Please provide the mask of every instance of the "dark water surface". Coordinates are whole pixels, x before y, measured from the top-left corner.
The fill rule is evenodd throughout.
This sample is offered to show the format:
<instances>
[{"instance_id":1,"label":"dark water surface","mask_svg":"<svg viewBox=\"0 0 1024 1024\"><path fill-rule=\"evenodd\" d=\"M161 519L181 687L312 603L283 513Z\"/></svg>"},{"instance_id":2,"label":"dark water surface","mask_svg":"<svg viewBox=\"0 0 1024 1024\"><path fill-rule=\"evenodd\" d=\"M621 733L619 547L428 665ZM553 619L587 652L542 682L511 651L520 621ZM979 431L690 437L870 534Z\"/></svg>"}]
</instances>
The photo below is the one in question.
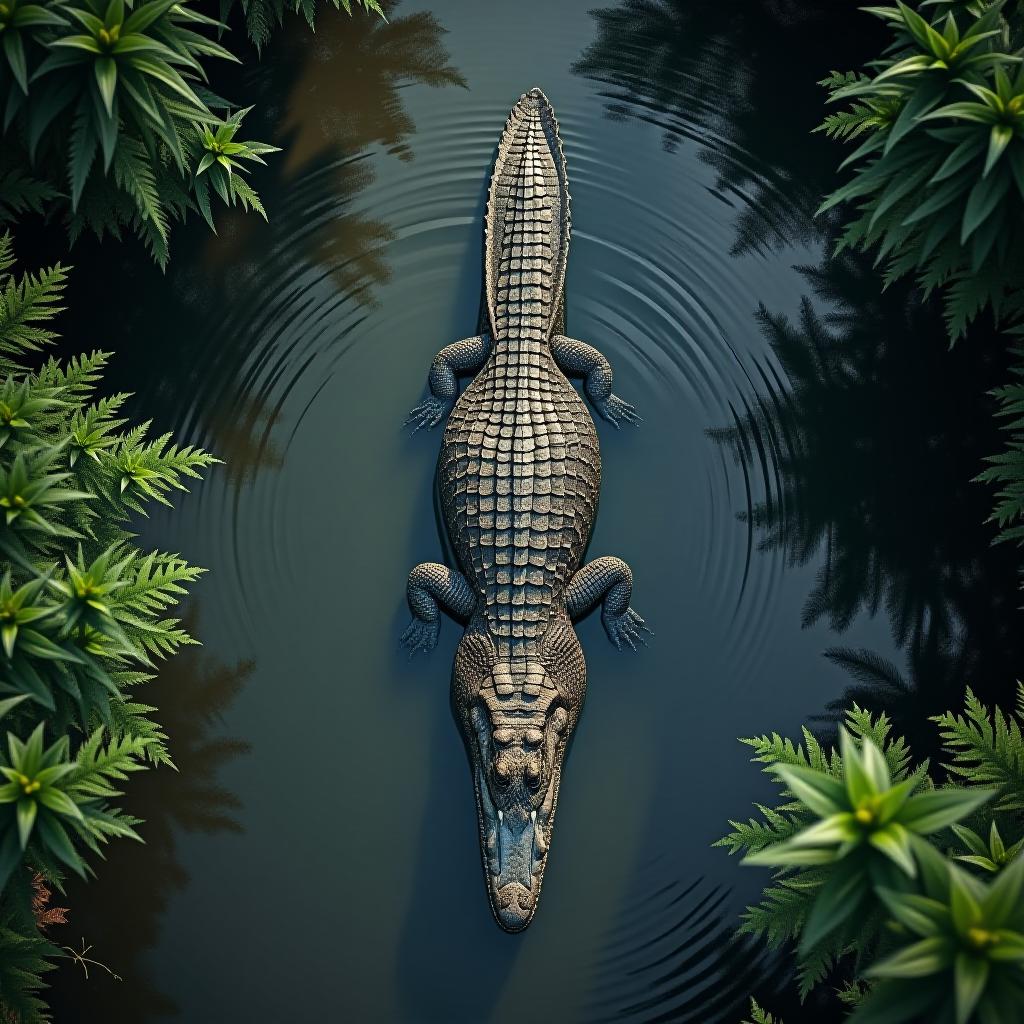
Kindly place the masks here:
<instances>
[{"instance_id":1,"label":"dark water surface","mask_svg":"<svg viewBox=\"0 0 1024 1024\"><path fill-rule=\"evenodd\" d=\"M272 219L223 215L219 238L182 231L166 278L129 246L77 251L68 347L117 350L113 384L136 391L139 414L208 446L227 461L172 515L154 517L144 536L213 570L197 589L189 620L205 647L172 661L145 698L160 706L180 770L139 777L132 797L148 846L113 849L96 882L70 891L73 927L124 980L59 972L57 1020L280 1021L736 1021L750 991L770 996L786 979L762 951L739 953L726 942L737 913L764 879L708 845L769 790L734 737L772 730L792 733L856 684L858 700L889 709L923 749L933 738L925 717L955 703L966 681L988 696L1005 694L1021 661L1012 552L989 548L988 494L967 482L998 443L985 394L1004 373L994 349L945 351L940 320L896 288L883 299L868 267L825 260L827 226L810 219L838 159L829 144L808 134L821 115L817 77L877 52L872 20L836 4L632 2L592 13L593 1L393 3L388 24L324 13L314 38L294 25L237 84L267 117L258 134L288 148L257 183ZM409 437L399 425L420 396L434 351L475 331L483 205L493 152L510 105L535 83L548 93L559 117L569 169L574 229L567 284L567 331L600 347L645 420L638 430L600 426L605 482L591 554L621 554L635 570L635 604L657 634L639 655L611 650L596 615L579 627L591 674L587 707L567 763L542 907L525 935L504 935L491 920L481 874L471 780L446 696L458 627L445 621L437 651L410 664L398 649L408 568L442 553L431 489L440 431ZM97 294L113 263L120 276L118 318Z\"/></svg>"}]
</instances>

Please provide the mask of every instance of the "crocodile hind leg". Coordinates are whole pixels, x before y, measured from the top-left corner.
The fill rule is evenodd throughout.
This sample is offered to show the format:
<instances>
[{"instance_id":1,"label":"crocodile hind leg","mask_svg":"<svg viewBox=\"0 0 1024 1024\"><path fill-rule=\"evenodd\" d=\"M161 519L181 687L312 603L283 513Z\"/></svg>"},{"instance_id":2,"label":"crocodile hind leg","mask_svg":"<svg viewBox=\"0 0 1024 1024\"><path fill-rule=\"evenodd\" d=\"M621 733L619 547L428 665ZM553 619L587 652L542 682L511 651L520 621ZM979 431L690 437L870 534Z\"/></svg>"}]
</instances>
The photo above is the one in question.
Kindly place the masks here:
<instances>
[{"instance_id":1,"label":"crocodile hind leg","mask_svg":"<svg viewBox=\"0 0 1024 1024\"><path fill-rule=\"evenodd\" d=\"M552 337L552 354L556 362L567 376L584 376L587 395L601 416L617 427L623 421L636 424L641 420L633 406L612 393L613 373L610 365L605 356L589 344L560 335Z\"/></svg>"},{"instance_id":2,"label":"crocodile hind leg","mask_svg":"<svg viewBox=\"0 0 1024 1024\"><path fill-rule=\"evenodd\" d=\"M410 412L403 425L415 424L413 434L422 427L433 428L450 412L458 392L457 377L459 373L476 372L485 363L490 347L491 339L489 333L459 341L446 346L433 359L428 381L431 394Z\"/></svg>"},{"instance_id":3,"label":"crocodile hind leg","mask_svg":"<svg viewBox=\"0 0 1024 1024\"><path fill-rule=\"evenodd\" d=\"M579 569L571 579L566 592L567 609L571 618L579 618L601 601L602 605L602 621L609 638L616 647L621 649L624 642L635 650L637 642L644 643L642 632L650 632L641 616L629 606L632 589L632 573L627 563L618 557L604 556L590 562Z\"/></svg>"},{"instance_id":4,"label":"crocodile hind leg","mask_svg":"<svg viewBox=\"0 0 1024 1024\"><path fill-rule=\"evenodd\" d=\"M410 572L407 585L407 600L413 615L412 621L403 633L400 642L410 650L410 657L419 650L429 653L436 645L440 628L440 609L443 608L451 614L463 618L471 617L476 604L476 597L464 576L447 566L437 563L421 563Z\"/></svg>"}]
</instances>

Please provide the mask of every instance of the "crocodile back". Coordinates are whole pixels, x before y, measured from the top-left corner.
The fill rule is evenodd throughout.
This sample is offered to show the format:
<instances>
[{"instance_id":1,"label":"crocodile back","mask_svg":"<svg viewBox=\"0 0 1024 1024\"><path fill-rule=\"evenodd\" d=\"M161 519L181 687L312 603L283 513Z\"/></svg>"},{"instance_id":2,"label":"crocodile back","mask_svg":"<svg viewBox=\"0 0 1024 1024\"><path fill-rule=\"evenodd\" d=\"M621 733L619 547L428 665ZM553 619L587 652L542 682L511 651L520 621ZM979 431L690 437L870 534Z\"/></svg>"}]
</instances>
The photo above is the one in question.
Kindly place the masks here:
<instances>
[{"instance_id":1,"label":"crocodile back","mask_svg":"<svg viewBox=\"0 0 1024 1024\"><path fill-rule=\"evenodd\" d=\"M570 229L567 172L553 109L541 90L532 88L512 109L499 145L489 193L485 227L485 282L487 303L493 337L549 338L562 301Z\"/></svg>"},{"instance_id":2,"label":"crocodile back","mask_svg":"<svg viewBox=\"0 0 1024 1024\"><path fill-rule=\"evenodd\" d=\"M439 465L439 486L446 523L460 566L480 598L478 608L501 657L527 656L546 631L552 614L564 610L564 591L573 572L581 563L595 518L600 485L600 453L595 425L584 403L553 360L548 344L529 337L498 342L487 364L457 402L446 427Z\"/></svg>"}]
</instances>

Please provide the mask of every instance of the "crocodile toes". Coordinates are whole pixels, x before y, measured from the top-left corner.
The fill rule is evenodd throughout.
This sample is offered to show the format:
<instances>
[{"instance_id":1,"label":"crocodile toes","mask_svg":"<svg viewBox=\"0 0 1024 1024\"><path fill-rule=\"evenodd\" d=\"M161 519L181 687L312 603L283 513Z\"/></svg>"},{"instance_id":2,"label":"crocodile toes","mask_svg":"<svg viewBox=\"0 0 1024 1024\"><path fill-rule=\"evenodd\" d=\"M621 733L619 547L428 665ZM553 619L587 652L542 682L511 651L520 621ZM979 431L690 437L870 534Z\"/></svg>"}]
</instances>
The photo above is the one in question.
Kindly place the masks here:
<instances>
[{"instance_id":1,"label":"crocodile toes","mask_svg":"<svg viewBox=\"0 0 1024 1024\"><path fill-rule=\"evenodd\" d=\"M624 643L629 645L632 650L637 650L637 643L646 646L646 641L642 633L653 634L651 630L647 627L643 618L630 607L625 612L617 617L609 615L604 617L605 628L612 642L618 649L622 649Z\"/></svg>"},{"instance_id":2,"label":"crocodile toes","mask_svg":"<svg viewBox=\"0 0 1024 1024\"><path fill-rule=\"evenodd\" d=\"M427 622L414 618L400 638L400 644L408 649L410 660L419 650L428 653L433 650L437 643L440 626L439 621Z\"/></svg>"},{"instance_id":3,"label":"crocodile toes","mask_svg":"<svg viewBox=\"0 0 1024 1024\"><path fill-rule=\"evenodd\" d=\"M608 397L600 407L600 412L604 418L618 428L621 422L627 422L635 425L640 423L641 419L633 405L613 394Z\"/></svg>"},{"instance_id":4,"label":"crocodile toes","mask_svg":"<svg viewBox=\"0 0 1024 1024\"><path fill-rule=\"evenodd\" d=\"M430 429L438 425L444 417L447 411L447 405L442 401L434 397L429 397L411 411L402 426L414 425L412 431L413 435L422 428Z\"/></svg>"}]
</instances>

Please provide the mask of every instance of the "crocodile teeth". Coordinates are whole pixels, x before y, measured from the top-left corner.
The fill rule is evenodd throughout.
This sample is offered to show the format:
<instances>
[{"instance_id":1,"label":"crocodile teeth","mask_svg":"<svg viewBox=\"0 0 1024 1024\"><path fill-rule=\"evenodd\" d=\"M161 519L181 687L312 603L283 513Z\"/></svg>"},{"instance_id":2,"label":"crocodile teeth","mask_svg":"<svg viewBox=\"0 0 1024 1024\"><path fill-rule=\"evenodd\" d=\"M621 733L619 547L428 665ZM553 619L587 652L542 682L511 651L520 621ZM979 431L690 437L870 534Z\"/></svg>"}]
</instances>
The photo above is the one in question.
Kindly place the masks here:
<instances>
[{"instance_id":1,"label":"crocodile teeth","mask_svg":"<svg viewBox=\"0 0 1024 1024\"><path fill-rule=\"evenodd\" d=\"M534 845L535 853L542 858L548 851L549 846L544 827L536 824L534 832Z\"/></svg>"}]
</instances>

